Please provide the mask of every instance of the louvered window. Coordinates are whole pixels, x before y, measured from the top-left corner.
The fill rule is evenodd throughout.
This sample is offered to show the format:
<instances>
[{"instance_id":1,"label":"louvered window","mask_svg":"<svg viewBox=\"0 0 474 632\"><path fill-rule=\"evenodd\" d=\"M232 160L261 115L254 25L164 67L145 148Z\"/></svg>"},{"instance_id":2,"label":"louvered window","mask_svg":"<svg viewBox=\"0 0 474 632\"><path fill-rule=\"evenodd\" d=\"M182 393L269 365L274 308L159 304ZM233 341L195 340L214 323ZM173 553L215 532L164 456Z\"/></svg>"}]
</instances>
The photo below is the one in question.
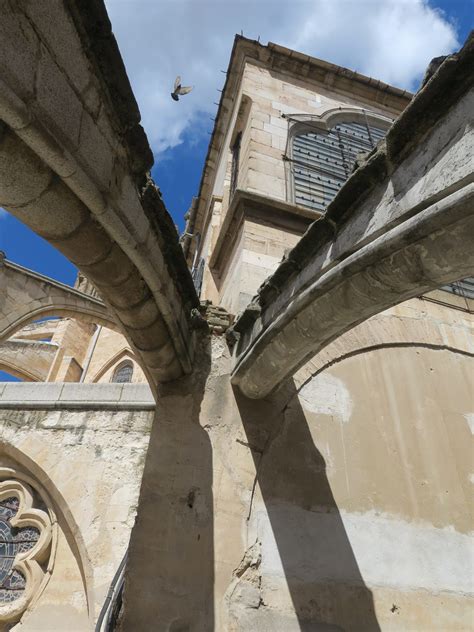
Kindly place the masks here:
<instances>
[{"instance_id":1,"label":"louvered window","mask_svg":"<svg viewBox=\"0 0 474 632\"><path fill-rule=\"evenodd\" d=\"M294 188L294 200L296 204L324 212L343 184L351 174L356 158L358 154L371 151L384 136L387 130L362 122L343 122L336 124L330 131L322 130L307 131L293 136L292 156L291 160Z\"/></svg>"}]
</instances>

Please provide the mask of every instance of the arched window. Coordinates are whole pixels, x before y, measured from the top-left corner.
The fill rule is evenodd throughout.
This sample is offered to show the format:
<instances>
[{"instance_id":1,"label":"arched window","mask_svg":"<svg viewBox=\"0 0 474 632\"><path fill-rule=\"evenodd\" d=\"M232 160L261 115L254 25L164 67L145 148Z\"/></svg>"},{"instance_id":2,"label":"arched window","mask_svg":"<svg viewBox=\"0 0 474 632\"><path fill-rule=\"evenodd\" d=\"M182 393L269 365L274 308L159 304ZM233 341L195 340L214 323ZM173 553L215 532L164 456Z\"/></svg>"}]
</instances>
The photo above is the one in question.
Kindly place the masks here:
<instances>
[{"instance_id":1,"label":"arched window","mask_svg":"<svg viewBox=\"0 0 474 632\"><path fill-rule=\"evenodd\" d=\"M356 158L359 154L371 151L386 134L387 126L382 123L378 126L376 121L370 122L365 118L348 116L347 120L339 121L328 129L314 126L312 128L306 124L293 134L291 162L292 170L294 203L324 212L343 184L351 174Z\"/></svg>"},{"instance_id":2,"label":"arched window","mask_svg":"<svg viewBox=\"0 0 474 632\"><path fill-rule=\"evenodd\" d=\"M117 366L113 373L111 382L116 383L127 383L132 381L133 371L133 365L131 361L124 361Z\"/></svg>"}]
</instances>

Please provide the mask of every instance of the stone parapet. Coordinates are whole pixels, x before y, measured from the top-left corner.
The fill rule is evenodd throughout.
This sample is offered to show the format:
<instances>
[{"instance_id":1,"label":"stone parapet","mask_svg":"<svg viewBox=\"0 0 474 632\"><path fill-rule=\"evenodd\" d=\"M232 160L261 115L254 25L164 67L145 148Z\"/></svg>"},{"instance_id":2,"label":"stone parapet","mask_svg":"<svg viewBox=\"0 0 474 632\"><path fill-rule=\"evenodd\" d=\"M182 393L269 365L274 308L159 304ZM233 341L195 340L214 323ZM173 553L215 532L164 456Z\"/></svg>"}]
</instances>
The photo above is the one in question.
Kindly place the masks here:
<instances>
[{"instance_id":1,"label":"stone parapet","mask_svg":"<svg viewBox=\"0 0 474 632\"><path fill-rule=\"evenodd\" d=\"M113 383L109 384L45 383L0 383L0 409L59 409L94 410L152 410L156 407L152 392L148 384L123 384Z\"/></svg>"}]
</instances>

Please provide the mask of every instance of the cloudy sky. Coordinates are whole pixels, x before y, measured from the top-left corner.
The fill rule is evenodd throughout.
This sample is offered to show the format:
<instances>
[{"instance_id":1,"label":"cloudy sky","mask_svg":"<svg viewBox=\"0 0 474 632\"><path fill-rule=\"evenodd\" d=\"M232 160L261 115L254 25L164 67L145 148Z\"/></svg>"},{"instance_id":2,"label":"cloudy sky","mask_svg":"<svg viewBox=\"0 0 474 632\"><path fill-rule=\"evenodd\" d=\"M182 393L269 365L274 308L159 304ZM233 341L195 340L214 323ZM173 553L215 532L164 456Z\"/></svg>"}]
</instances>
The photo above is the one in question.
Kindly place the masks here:
<instances>
[{"instance_id":1,"label":"cloudy sky","mask_svg":"<svg viewBox=\"0 0 474 632\"><path fill-rule=\"evenodd\" d=\"M431 58L453 51L460 44L456 17L422 0L131 0L106 0L107 9L136 95L142 112L143 122L155 152L159 154L181 143L192 128L195 139L207 132L209 117L213 115L225 75L220 71L226 69L235 33L243 32L245 36L265 43L272 41L294 49L350 68L403 88L414 89ZM181 74L184 85L195 85L193 92L177 104L169 98L176 74Z\"/></svg>"}]
</instances>

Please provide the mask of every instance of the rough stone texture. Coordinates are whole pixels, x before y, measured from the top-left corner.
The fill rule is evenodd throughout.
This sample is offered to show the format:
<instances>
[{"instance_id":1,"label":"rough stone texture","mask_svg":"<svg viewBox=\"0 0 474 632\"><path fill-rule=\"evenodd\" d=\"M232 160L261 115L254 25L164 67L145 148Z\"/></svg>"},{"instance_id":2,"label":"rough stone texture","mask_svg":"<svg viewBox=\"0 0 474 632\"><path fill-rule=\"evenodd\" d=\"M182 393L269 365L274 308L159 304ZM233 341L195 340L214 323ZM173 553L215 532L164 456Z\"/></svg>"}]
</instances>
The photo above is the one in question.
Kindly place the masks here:
<instances>
[{"instance_id":1,"label":"rough stone texture","mask_svg":"<svg viewBox=\"0 0 474 632\"><path fill-rule=\"evenodd\" d=\"M38 341L27 341L16 339L11 339L0 344L0 366L1 370L8 372L26 381L46 381L52 363L58 349L57 344Z\"/></svg>"},{"instance_id":2,"label":"rough stone texture","mask_svg":"<svg viewBox=\"0 0 474 632\"><path fill-rule=\"evenodd\" d=\"M9 465L13 461L43 486L51 499L59 523L60 535L51 579L32 611L22 618L21 630L89 630L102 605L111 580L127 547L130 530L133 524L143 465L153 413L145 408L153 404L151 392L139 394L133 385L135 400L141 399L142 411L133 406L133 402L119 403L128 385L114 385L108 403L115 403L115 410L106 411L108 386L104 389L97 386L81 386L81 400L77 402L76 410L70 409L74 394L68 387L72 385L46 384L42 385L8 384L3 386L0 402L0 420L1 466ZM31 410L20 409L30 399ZM96 411L87 409L95 401ZM58 404L55 411L51 405L55 400ZM12 405L16 398L16 410Z\"/></svg>"},{"instance_id":3,"label":"rough stone texture","mask_svg":"<svg viewBox=\"0 0 474 632\"><path fill-rule=\"evenodd\" d=\"M272 397L257 401L247 399L230 386L230 357L221 338L212 337L213 363L194 383L181 381L162 390L146 462L136 524L132 536L125 592L124 631L142 627L152 620L157 629L220 630L232 631L255 630L291 632L302 630L468 630L473 593L470 575L470 522L466 504L471 485L469 446L473 315L416 298L367 321L341 338L340 344L316 358ZM150 581L157 588L150 593L145 589Z\"/></svg>"},{"instance_id":4,"label":"rough stone texture","mask_svg":"<svg viewBox=\"0 0 474 632\"><path fill-rule=\"evenodd\" d=\"M350 178L330 205L324 220L316 221L271 278L261 288L257 301L262 309L261 316L244 331L237 320L236 327L242 336L239 343L234 380L250 397L263 397L326 344L365 318L393 304L473 273L472 249L465 236L472 234L472 186L473 167L470 149L473 140L472 123L473 99L472 78L464 73L465 62L472 57L472 44L468 42L450 67L448 78L440 71L417 96L412 107L416 108L417 99L425 100L424 92L438 92L457 77L457 102L445 111L435 104L436 116L432 113L427 116L433 126L429 132L422 125L416 145L410 137L411 152L399 149L394 154L392 148L398 133L404 134L404 114L392 129L385 144Z\"/></svg>"}]
</instances>

